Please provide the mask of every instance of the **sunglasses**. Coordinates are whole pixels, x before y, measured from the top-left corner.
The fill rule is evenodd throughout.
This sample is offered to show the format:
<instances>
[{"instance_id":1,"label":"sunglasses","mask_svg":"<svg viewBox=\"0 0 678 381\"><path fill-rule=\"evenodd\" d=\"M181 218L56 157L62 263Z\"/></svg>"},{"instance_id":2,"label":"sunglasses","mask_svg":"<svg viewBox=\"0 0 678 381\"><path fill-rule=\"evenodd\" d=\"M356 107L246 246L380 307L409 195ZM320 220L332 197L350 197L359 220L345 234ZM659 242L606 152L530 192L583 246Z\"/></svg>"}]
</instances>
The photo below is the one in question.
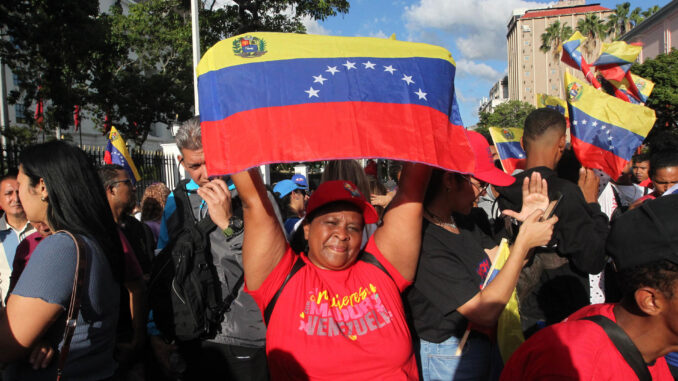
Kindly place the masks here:
<instances>
[{"instance_id":1,"label":"sunglasses","mask_svg":"<svg viewBox=\"0 0 678 381\"><path fill-rule=\"evenodd\" d=\"M113 187L116 185L120 183L126 183L131 186L133 186L131 179L127 179L123 180L120 180L114 181L108 186Z\"/></svg>"},{"instance_id":2,"label":"sunglasses","mask_svg":"<svg viewBox=\"0 0 678 381\"><path fill-rule=\"evenodd\" d=\"M296 189L292 192L298 193L304 196L310 196L310 194L307 190L301 189Z\"/></svg>"}]
</instances>

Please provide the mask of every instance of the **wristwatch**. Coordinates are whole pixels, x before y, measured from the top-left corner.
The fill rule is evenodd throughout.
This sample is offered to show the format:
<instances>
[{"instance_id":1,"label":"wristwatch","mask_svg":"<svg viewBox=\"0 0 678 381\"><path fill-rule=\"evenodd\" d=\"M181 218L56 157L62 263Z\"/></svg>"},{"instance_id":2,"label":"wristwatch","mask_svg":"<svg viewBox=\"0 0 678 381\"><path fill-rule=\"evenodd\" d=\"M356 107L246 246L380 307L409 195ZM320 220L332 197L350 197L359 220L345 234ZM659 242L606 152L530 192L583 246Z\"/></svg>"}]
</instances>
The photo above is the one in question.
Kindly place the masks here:
<instances>
[{"instance_id":1,"label":"wristwatch","mask_svg":"<svg viewBox=\"0 0 678 381\"><path fill-rule=\"evenodd\" d=\"M243 230L243 226L244 226L243 220L238 217L234 216L233 216L229 219L229 223L228 227L222 230L223 234L228 238L231 238L239 233Z\"/></svg>"}]
</instances>

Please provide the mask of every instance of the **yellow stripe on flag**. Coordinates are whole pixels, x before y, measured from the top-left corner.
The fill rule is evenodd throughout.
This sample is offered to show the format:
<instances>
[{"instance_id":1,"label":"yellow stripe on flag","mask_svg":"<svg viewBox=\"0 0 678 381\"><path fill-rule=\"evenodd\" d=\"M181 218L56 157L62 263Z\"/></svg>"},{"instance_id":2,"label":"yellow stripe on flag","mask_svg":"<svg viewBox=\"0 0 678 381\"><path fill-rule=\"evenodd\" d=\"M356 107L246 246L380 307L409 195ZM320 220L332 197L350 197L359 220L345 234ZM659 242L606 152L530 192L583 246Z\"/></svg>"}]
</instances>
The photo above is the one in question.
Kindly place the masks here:
<instances>
[{"instance_id":1,"label":"yellow stripe on flag","mask_svg":"<svg viewBox=\"0 0 678 381\"><path fill-rule=\"evenodd\" d=\"M523 134L523 129L514 127L489 127L489 131L493 141L494 141L495 145L499 143L520 142Z\"/></svg>"},{"instance_id":2,"label":"yellow stripe on flag","mask_svg":"<svg viewBox=\"0 0 678 381\"><path fill-rule=\"evenodd\" d=\"M505 364L510 357L525 340L523 334L518 305L518 301L515 288L505 308L499 317L497 329L497 340L499 349ZM510 254L508 242L505 238L501 241L495 265L497 269L501 269L508 259Z\"/></svg>"},{"instance_id":3,"label":"yellow stripe on flag","mask_svg":"<svg viewBox=\"0 0 678 381\"><path fill-rule=\"evenodd\" d=\"M213 46L202 58L197 68L197 75L199 76L211 71L219 70L228 67L251 63L281 60L312 58L362 57L391 58L425 57L446 60L455 65L455 62L449 51L441 47L427 44L402 41L390 39L367 37L345 37L266 32L253 32L223 40ZM265 54L244 57L236 52L242 49L243 39L248 44L252 41L256 41L258 51L265 51ZM233 54L224 54L225 51L233 51ZM256 38L247 40L247 36Z\"/></svg>"}]
</instances>

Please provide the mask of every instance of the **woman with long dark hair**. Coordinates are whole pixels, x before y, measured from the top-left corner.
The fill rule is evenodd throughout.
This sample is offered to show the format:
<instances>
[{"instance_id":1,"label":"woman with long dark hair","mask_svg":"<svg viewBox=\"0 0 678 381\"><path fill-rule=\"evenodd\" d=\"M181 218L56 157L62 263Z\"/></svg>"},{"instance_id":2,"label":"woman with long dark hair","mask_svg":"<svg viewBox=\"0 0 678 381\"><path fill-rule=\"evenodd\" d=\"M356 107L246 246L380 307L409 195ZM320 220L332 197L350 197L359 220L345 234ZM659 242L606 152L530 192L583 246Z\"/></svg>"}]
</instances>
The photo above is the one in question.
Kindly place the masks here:
<instances>
[{"instance_id":1,"label":"woman with long dark hair","mask_svg":"<svg viewBox=\"0 0 678 381\"><path fill-rule=\"evenodd\" d=\"M68 231L83 241L87 263L79 300L80 309L63 374L66 379L104 380L112 377L116 367L113 354L120 296L120 285L123 269L122 249L116 226L102 186L95 170L86 154L78 148L59 141L55 141L28 147L21 155L18 179L20 197L29 221L47 223L54 234L46 238L38 245L8 300L6 309L0 314L0 362L11 363L4 376L3 380L55 379L58 361L51 356L62 348L66 315L69 308L77 262L76 243L63 230Z\"/></svg>"}]
</instances>

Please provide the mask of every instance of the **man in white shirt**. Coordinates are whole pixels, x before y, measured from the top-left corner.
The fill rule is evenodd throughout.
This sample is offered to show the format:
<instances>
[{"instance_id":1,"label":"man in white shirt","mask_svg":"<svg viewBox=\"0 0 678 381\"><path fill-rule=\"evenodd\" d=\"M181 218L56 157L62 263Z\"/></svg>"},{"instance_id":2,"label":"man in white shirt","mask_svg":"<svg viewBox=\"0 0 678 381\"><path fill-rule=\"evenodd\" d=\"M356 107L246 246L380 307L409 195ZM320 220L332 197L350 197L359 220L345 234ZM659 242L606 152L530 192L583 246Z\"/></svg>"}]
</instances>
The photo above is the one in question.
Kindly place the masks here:
<instances>
[{"instance_id":1,"label":"man in white shirt","mask_svg":"<svg viewBox=\"0 0 678 381\"><path fill-rule=\"evenodd\" d=\"M36 231L28 221L20 200L18 191L19 187L17 180L17 171L10 171L0 178L0 207L4 211L4 215L0 219L0 305L4 305L10 282L10 278L17 245L27 236Z\"/></svg>"}]
</instances>

